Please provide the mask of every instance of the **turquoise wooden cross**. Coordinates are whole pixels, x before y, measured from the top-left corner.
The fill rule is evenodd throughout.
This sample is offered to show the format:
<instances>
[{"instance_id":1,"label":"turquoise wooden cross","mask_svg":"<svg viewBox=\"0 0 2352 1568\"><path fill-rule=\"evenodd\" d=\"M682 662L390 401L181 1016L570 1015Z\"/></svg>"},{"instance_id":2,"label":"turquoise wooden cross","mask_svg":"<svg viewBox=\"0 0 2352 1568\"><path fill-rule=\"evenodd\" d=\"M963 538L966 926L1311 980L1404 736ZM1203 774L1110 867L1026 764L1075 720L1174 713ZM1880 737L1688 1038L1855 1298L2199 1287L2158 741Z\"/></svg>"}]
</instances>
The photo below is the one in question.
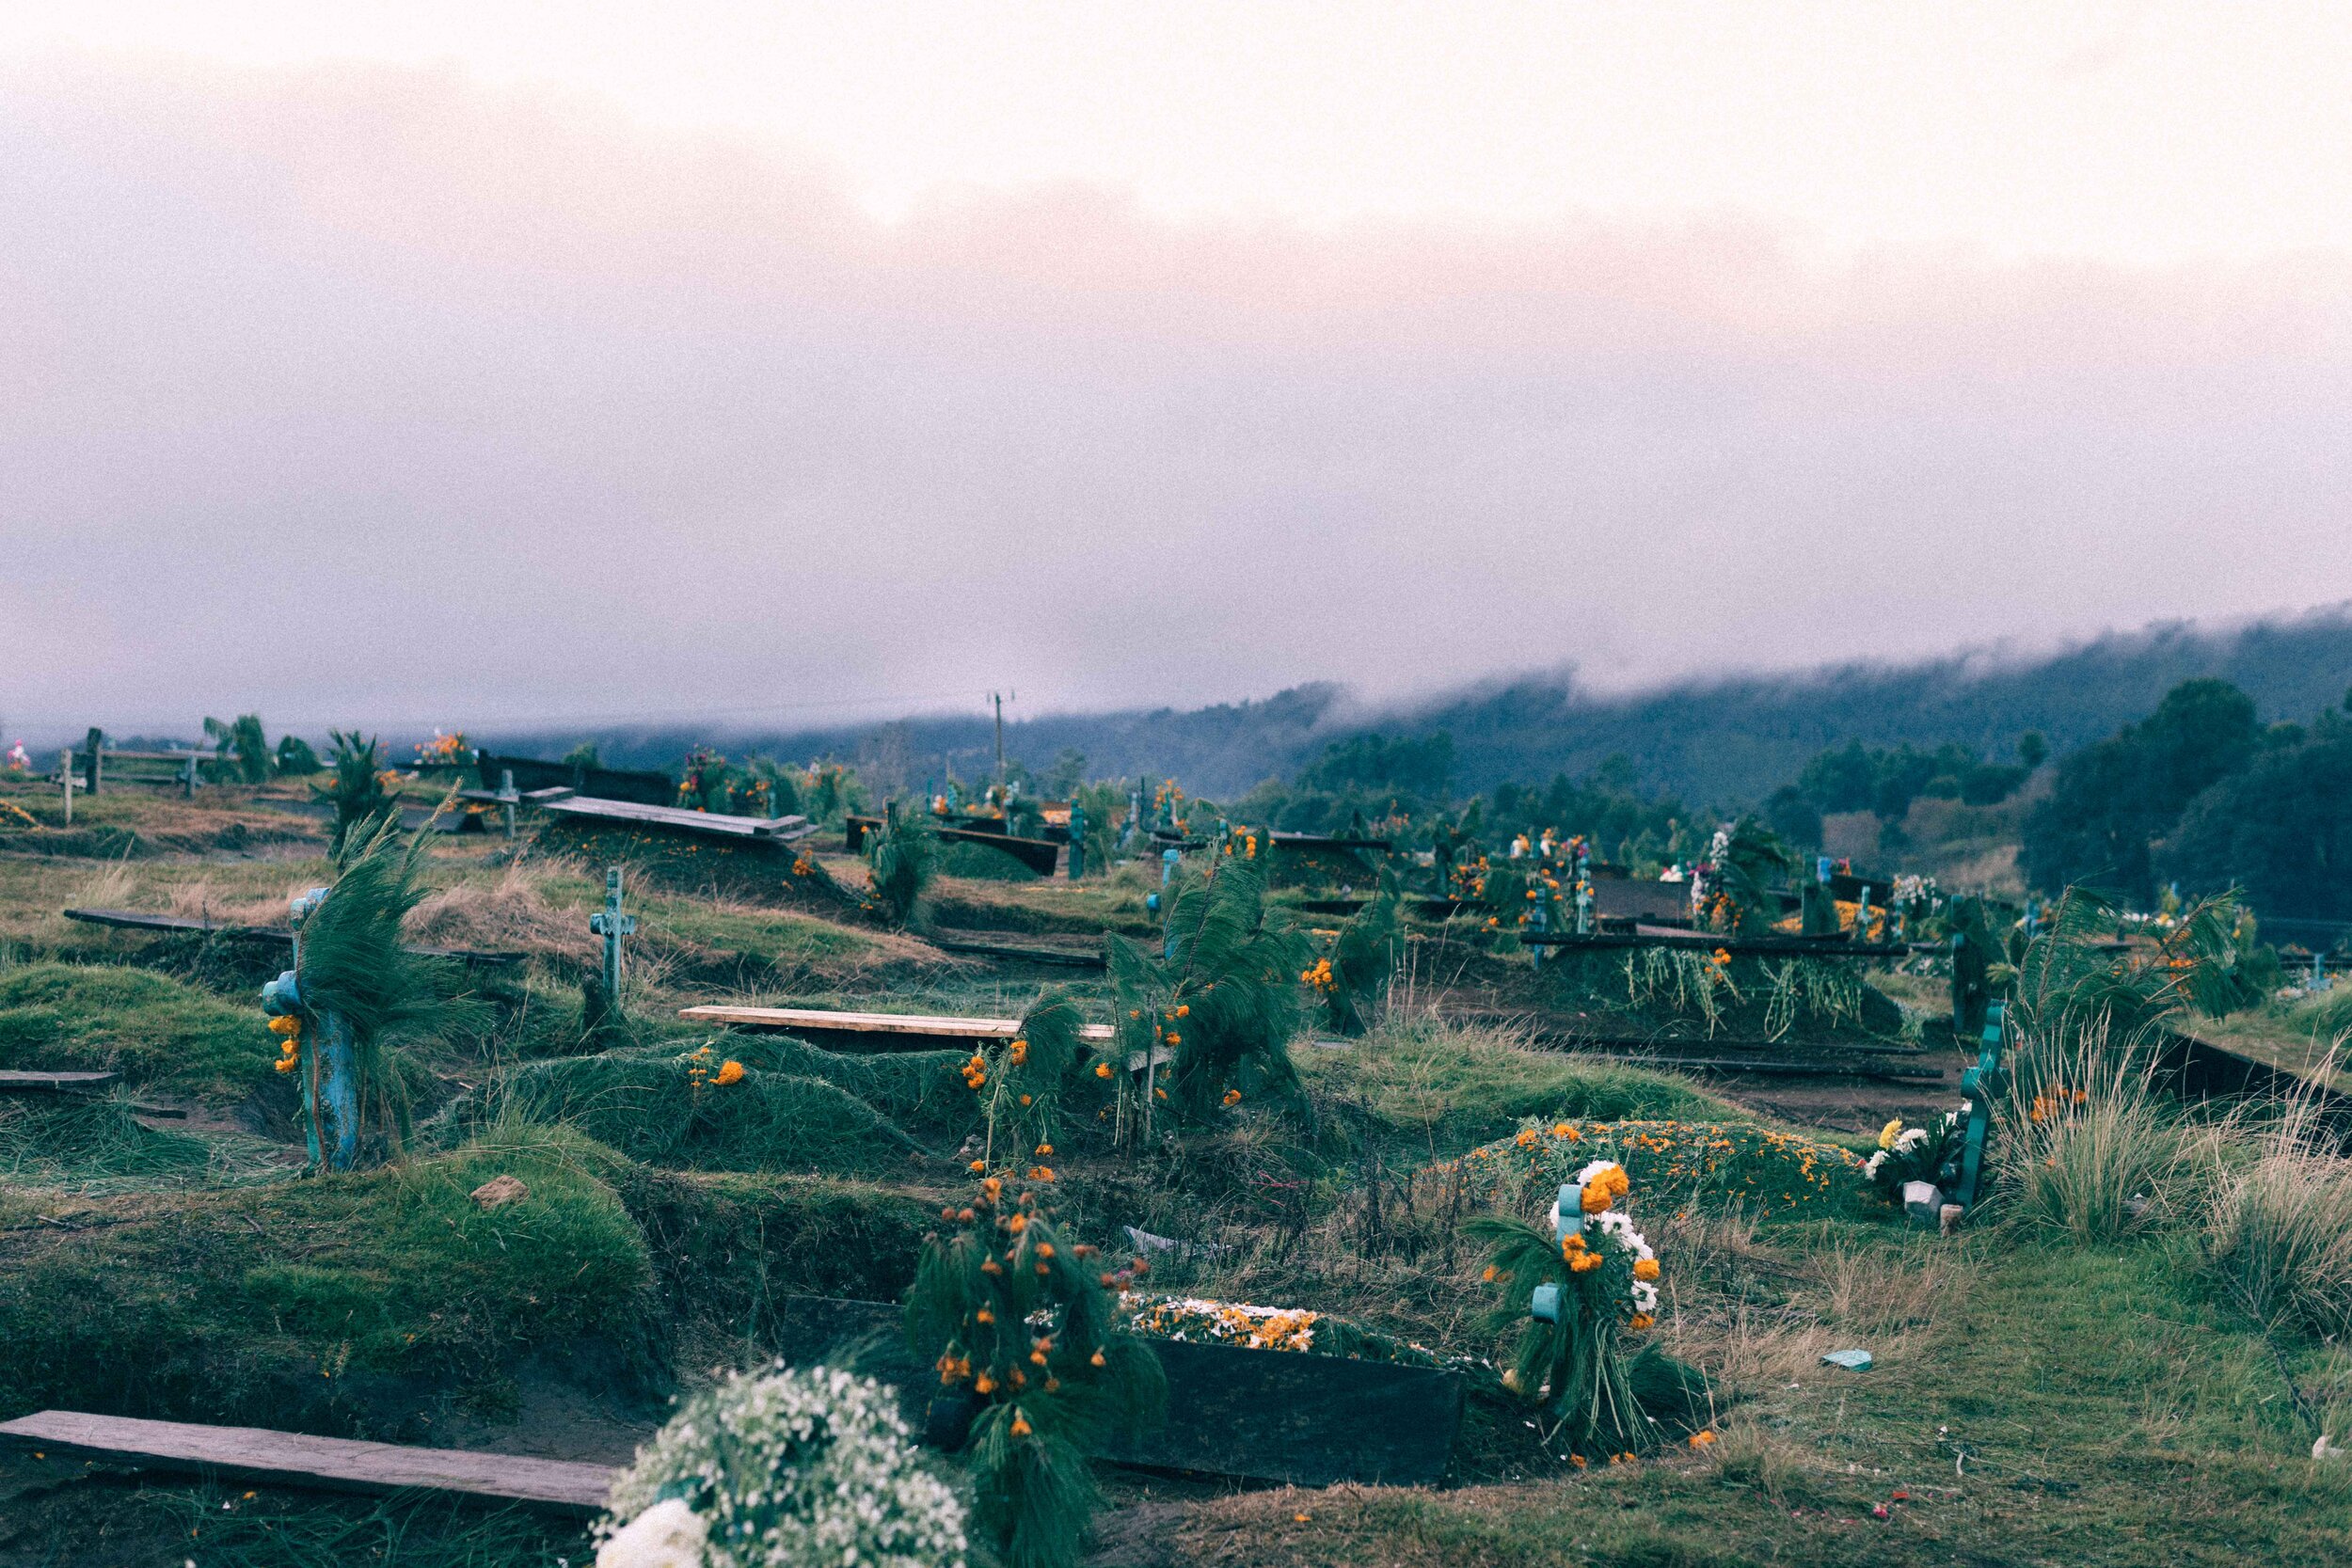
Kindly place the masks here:
<instances>
[{"instance_id":1,"label":"turquoise wooden cross","mask_svg":"<svg viewBox=\"0 0 2352 1568\"><path fill-rule=\"evenodd\" d=\"M1580 1233L1584 1224L1581 1188L1573 1184L1563 1184L1559 1189L1554 1208L1555 1239L1564 1249L1570 1236ZM1530 1315L1542 1322L1558 1323L1564 1299L1564 1289L1559 1283L1545 1283L1534 1287L1530 1303Z\"/></svg>"},{"instance_id":2,"label":"turquoise wooden cross","mask_svg":"<svg viewBox=\"0 0 2352 1568\"><path fill-rule=\"evenodd\" d=\"M605 911L591 915L591 932L603 938L603 984L608 1005L617 1009L619 1006L621 967L622 939L636 929L636 917L622 912L623 874L619 866L608 868Z\"/></svg>"},{"instance_id":3,"label":"turquoise wooden cross","mask_svg":"<svg viewBox=\"0 0 2352 1568\"><path fill-rule=\"evenodd\" d=\"M1986 1004L1979 1063L1963 1072L1961 1085L1969 1111L1961 1180L1953 1199L1964 1209L1974 1208L1980 1196L1985 1144L1989 1131L1992 1098L2007 1091L2010 1080L2001 1061L2004 1028L2005 1004L1996 1001Z\"/></svg>"},{"instance_id":4,"label":"turquoise wooden cross","mask_svg":"<svg viewBox=\"0 0 2352 1568\"><path fill-rule=\"evenodd\" d=\"M1069 834L1068 875L1073 881L1082 879L1085 873L1087 817L1083 805L1073 802L1071 807L1068 831Z\"/></svg>"},{"instance_id":5,"label":"turquoise wooden cross","mask_svg":"<svg viewBox=\"0 0 2352 1568\"><path fill-rule=\"evenodd\" d=\"M302 927L329 895L329 888L312 888L290 900L290 915L294 932L294 965L262 989L264 1012L303 1021L300 1072L310 1163L348 1170L356 1161L358 1129L358 1070L355 1036L347 1020L334 1009L309 1006L299 981Z\"/></svg>"}]
</instances>

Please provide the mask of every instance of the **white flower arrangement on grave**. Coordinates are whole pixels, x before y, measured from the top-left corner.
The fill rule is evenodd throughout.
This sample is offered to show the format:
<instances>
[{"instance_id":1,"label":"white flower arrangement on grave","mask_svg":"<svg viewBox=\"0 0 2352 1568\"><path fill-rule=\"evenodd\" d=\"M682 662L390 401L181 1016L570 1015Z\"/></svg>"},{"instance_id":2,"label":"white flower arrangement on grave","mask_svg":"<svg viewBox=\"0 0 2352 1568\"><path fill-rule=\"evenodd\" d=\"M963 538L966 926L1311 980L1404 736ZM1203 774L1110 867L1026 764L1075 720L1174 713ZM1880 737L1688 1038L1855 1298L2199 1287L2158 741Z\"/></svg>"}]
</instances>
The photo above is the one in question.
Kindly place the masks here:
<instances>
[{"instance_id":1,"label":"white flower arrangement on grave","mask_svg":"<svg viewBox=\"0 0 2352 1568\"><path fill-rule=\"evenodd\" d=\"M1904 1127L1899 1117L1888 1122L1879 1134L1879 1148L1863 1164L1863 1174L1899 1207L1907 1182L1925 1181L1948 1194L1958 1186L1965 1146L1965 1117L1971 1106L1964 1101L1959 1111L1947 1112L1925 1127Z\"/></svg>"},{"instance_id":2,"label":"white flower arrangement on grave","mask_svg":"<svg viewBox=\"0 0 2352 1568\"><path fill-rule=\"evenodd\" d=\"M786 1370L779 1362L774 1370L739 1374L690 1400L614 1481L598 1531L596 1568L800 1568L806 1563L857 1564L864 1568L963 1568L966 1553L963 1508L949 1486L920 1465L889 1388L840 1370Z\"/></svg>"}]
</instances>

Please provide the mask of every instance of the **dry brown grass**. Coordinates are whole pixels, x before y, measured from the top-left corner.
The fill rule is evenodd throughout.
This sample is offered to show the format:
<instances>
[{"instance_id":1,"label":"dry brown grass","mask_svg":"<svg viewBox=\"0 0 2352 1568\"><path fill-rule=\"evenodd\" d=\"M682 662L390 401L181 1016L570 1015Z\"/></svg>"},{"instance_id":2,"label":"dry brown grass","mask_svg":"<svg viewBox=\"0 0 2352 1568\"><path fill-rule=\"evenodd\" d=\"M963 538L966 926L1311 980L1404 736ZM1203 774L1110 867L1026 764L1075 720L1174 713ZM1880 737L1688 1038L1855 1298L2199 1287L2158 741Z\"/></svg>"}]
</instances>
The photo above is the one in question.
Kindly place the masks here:
<instances>
[{"instance_id":1,"label":"dry brown grass","mask_svg":"<svg viewBox=\"0 0 2352 1568\"><path fill-rule=\"evenodd\" d=\"M571 870L544 861L519 859L507 864L495 880L463 880L429 895L409 915L403 928L410 940L424 944L485 951L527 952L541 956L585 960L596 953L596 942L580 914L553 910L545 899L544 887L548 879Z\"/></svg>"},{"instance_id":2,"label":"dry brown grass","mask_svg":"<svg viewBox=\"0 0 2352 1568\"><path fill-rule=\"evenodd\" d=\"M225 891L207 879L171 884L164 890L168 913L184 918L206 920L214 924L283 927L288 923L290 888L287 894L259 895Z\"/></svg>"},{"instance_id":3,"label":"dry brown grass","mask_svg":"<svg viewBox=\"0 0 2352 1568\"><path fill-rule=\"evenodd\" d=\"M2352 1336L2352 1159L2343 1155L2310 1096L2291 1100L2281 1118L2265 1132L2257 1159L2222 1178L2211 1203L2206 1236L2207 1256L2229 1288L2252 1313L2266 1322L2288 1324L2337 1340Z\"/></svg>"}]
</instances>

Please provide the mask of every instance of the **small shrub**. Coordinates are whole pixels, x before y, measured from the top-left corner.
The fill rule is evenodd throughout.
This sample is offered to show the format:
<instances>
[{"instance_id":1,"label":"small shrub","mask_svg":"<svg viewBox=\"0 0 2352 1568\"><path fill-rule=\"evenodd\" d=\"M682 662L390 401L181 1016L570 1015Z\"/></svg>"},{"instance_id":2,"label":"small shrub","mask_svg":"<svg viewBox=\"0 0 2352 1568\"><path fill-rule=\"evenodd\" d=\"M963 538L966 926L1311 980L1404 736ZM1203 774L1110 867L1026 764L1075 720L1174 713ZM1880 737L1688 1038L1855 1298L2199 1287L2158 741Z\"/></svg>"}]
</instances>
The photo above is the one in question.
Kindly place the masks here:
<instances>
[{"instance_id":1,"label":"small shrub","mask_svg":"<svg viewBox=\"0 0 2352 1568\"><path fill-rule=\"evenodd\" d=\"M1327 956L1310 983L1321 997L1327 1025L1337 1034L1351 1037L1364 1034L1383 1006L1402 942L1398 918L1398 900L1393 878L1384 874L1378 895L1342 926Z\"/></svg>"},{"instance_id":2,"label":"small shrub","mask_svg":"<svg viewBox=\"0 0 2352 1568\"><path fill-rule=\"evenodd\" d=\"M1134 1081L1152 1083L1144 1116L1163 1098L1186 1116L1200 1119L1248 1098L1295 1099L1298 1085L1286 1047L1297 1025L1306 947L1300 934L1269 922L1263 903L1264 879L1258 861L1230 856L1214 861L1206 875L1184 877L1168 905L1163 956L1156 958L1115 934L1105 942L1118 1046L1127 1061L1168 1060L1164 1085L1155 1068ZM1122 1096L1122 1130L1134 1127L1130 1098Z\"/></svg>"},{"instance_id":3,"label":"small shrub","mask_svg":"<svg viewBox=\"0 0 2352 1568\"><path fill-rule=\"evenodd\" d=\"M951 1489L920 1464L889 1388L837 1369L787 1370L781 1364L764 1372L739 1373L690 1400L613 1482L596 1560L598 1568L791 1568L821 1562L871 1564L876 1568L961 1568L965 1550L962 1509Z\"/></svg>"},{"instance_id":4,"label":"small shrub","mask_svg":"<svg viewBox=\"0 0 2352 1568\"><path fill-rule=\"evenodd\" d=\"M329 843L330 857L340 860L350 841L367 839L387 820L397 821L398 784L382 765L380 741L356 731L330 731L333 747L331 756L332 778L326 786L311 786L314 800L333 805L336 815Z\"/></svg>"},{"instance_id":5,"label":"small shrub","mask_svg":"<svg viewBox=\"0 0 2352 1568\"><path fill-rule=\"evenodd\" d=\"M893 927L903 927L913 919L918 899L933 875L938 841L935 834L914 814L891 813L881 832L868 835L866 852L869 867L869 904Z\"/></svg>"},{"instance_id":6,"label":"small shrub","mask_svg":"<svg viewBox=\"0 0 2352 1568\"><path fill-rule=\"evenodd\" d=\"M1107 1432L1134 1426L1153 1417L1165 1396L1160 1368L1147 1343L1120 1331L1113 1288L1127 1283L1127 1275L1102 1272L1093 1248L1070 1241L1030 1191L1016 1194L998 1179L989 1177L967 1207L942 1212L943 1230L927 1241L907 1310L907 1338L916 1353L933 1363L946 1390L968 1390L978 1405L965 1447L975 1479L977 1520L1009 1568L1070 1568L1079 1558L1099 1497L1084 1455L1089 1445Z\"/></svg>"},{"instance_id":7,"label":"small shrub","mask_svg":"<svg viewBox=\"0 0 2352 1568\"><path fill-rule=\"evenodd\" d=\"M1052 1180L1050 1162L1057 1154L1057 1141L1065 1136L1066 1102L1092 1081L1080 1075L1089 1053L1079 1038L1084 1015L1073 993L1057 987L1045 991L1023 1018L1018 1035L1006 1043L974 1054L961 1069L966 1085L981 1098L988 1136L979 1169L1002 1161L1017 1164L1032 1161L1030 1179Z\"/></svg>"}]
</instances>

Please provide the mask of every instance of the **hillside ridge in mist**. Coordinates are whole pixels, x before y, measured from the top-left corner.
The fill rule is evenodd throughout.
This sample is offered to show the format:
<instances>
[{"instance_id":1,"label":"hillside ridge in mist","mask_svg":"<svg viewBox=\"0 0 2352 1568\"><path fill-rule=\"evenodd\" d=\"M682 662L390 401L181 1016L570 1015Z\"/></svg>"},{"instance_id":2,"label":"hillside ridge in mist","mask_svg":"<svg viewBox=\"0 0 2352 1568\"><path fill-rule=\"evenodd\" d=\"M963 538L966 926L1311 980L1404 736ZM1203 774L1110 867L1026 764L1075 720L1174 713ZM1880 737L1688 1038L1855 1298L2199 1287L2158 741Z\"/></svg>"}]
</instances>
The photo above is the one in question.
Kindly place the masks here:
<instances>
[{"instance_id":1,"label":"hillside ridge in mist","mask_svg":"<svg viewBox=\"0 0 2352 1568\"><path fill-rule=\"evenodd\" d=\"M1989 756L2008 756L2022 733L2038 730L2061 753L2144 715L2178 681L2204 674L2229 679L2250 693L2265 720L2304 720L2343 701L2352 681L2352 604L2225 627L2171 622L2103 636L2047 656L2010 659L1974 650L1906 665L1851 664L1790 674L1726 674L1615 695L1588 691L1558 673L1497 679L1406 707L1366 707L1337 684L1308 684L1256 700L1189 709L1136 709L1007 721L1007 754L1042 774L1067 747L1085 753L1089 777L1177 776L1193 794L1230 798L1269 776L1288 776L1332 740L1373 730L1399 736L1446 731L1455 743L1457 790L1483 791L1504 778L1535 784L1562 771L1577 776L1621 752L1644 786L1703 805L1756 801L1831 745L1963 742ZM596 736L609 763L671 767L691 744L712 743L731 752L856 758L915 787L952 769L966 780L989 771L993 730L985 716L920 716L888 723L723 734L660 726ZM557 754L584 736L548 734L494 738L493 748Z\"/></svg>"}]
</instances>

